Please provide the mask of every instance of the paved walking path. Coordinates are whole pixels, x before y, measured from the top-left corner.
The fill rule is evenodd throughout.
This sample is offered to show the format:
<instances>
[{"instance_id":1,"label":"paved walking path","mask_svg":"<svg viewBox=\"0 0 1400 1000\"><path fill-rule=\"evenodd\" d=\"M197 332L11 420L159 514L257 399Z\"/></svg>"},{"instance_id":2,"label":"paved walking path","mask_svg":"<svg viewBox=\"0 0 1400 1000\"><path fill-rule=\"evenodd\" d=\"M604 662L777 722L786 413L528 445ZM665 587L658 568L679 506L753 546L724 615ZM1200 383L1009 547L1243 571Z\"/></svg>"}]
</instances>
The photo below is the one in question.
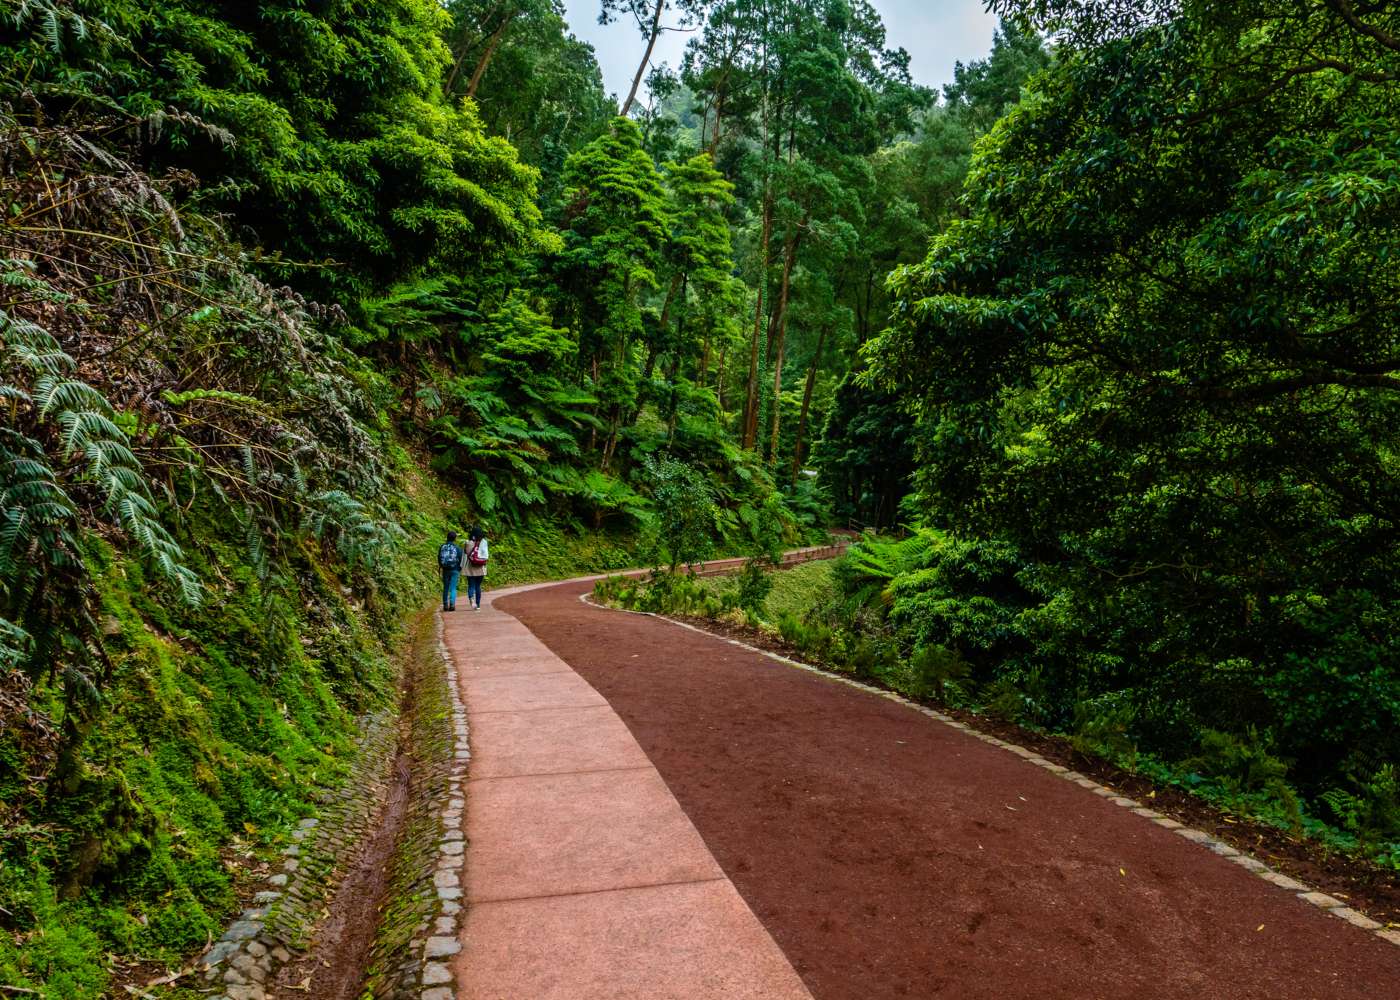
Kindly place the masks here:
<instances>
[{"instance_id":1,"label":"paved walking path","mask_svg":"<svg viewBox=\"0 0 1400 1000\"><path fill-rule=\"evenodd\" d=\"M487 594L482 611L444 614L444 639L462 682L473 746L464 820L468 849L464 888L466 910L456 971L459 1000L656 1000L702 998L810 1000L810 995L782 953L735 889L627 727L597 692L514 618L491 607L500 594Z\"/></svg>"},{"instance_id":2,"label":"paved walking path","mask_svg":"<svg viewBox=\"0 0 1400 1000\"><path fill-rule=\"evenodd\" d=\"M1400 996L1400 949L1268 884L1244 868L1037 766L896 703L660 620L597 609L579 603L587 583L569 583L501 598L496 606L528 625L536 639L499 614L480 648L531 648L524 661L540 672L511 683L481 675L468 683L479 769L470 794L468 876L478 900L580 892L594 878L655 883L685 879L686 890L649 888L655 908L614 905L596 919L579 920L596 897L569 895L538 919L523 909L538 902L481 903L469 921L460 970L469 997L787 996L798 988L732 895L730 882L711 882L719 865L818 1000L949 997L964 1000L1366 1000ZM721 892L745 943L709 929L718 916L683 927L689 894ZM709 950L723 944L746 959L748 994L688 970L732 966L729 957L707 965ZM543 657L545 646L577 671L565 673ZM559 982L579 974L588 988L571 992ZM500 779L514 766L547 775ZM596 771L563 778L548 771L567 767ZM782 987L757 985L770 973Z\"/></svg>"}]
</instances>

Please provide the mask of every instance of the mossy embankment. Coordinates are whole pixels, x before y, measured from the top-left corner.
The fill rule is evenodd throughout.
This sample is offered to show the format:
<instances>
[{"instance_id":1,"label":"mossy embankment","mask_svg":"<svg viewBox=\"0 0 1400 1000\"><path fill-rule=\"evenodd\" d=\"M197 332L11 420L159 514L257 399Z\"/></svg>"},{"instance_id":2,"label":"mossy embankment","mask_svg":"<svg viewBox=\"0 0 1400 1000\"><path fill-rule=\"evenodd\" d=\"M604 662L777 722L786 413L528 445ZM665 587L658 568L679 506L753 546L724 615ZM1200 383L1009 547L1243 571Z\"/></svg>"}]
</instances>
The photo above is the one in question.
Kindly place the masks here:
<instances>
[{"instance_id":1,"label":"mossy embankment","mask_svg":"<svg viewBox=\"0 0 1400 1000\"><path fill-rule=\"evenodd\" d=\"M348 566L316 540L290 534L279 551L248 545L237 529L191 512L184 541L196 558L208 596L198 608L171 601L134 558L99 540L89 553L91 582L101 604L103 672L84 705L65 700L61 676L40 677L27 692L31 724L0 732L0 983L55 1000L103 997L115 981L148 981L198 953L236 911L298 819L314 810L314 793L343 781L353 759L357 718L394 703L408 617L434 600L437 581L431 556L443 531L471 520L463 500L406 447L388 447L394 483L389 506L404 535L375 565ZM493 537L492 586L620 566L633 561L626 538L575 535L546 522Z\"/></svg>"}]
</instances>

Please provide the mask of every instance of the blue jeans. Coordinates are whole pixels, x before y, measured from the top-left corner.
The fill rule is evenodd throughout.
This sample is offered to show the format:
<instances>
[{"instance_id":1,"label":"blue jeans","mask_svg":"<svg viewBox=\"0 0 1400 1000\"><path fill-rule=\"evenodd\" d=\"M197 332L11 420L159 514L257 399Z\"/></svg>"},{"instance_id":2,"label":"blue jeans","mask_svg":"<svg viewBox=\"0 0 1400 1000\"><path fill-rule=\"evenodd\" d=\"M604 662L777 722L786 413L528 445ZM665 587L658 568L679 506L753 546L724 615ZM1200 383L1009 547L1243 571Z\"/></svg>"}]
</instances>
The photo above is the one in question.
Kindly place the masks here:
<instances>
[{"instance_id":1,"label":"blue jeans","mask_svg":"<svg viewBox=\"0 0 1400 1000\"><path fill-rule=\"evenodd\" d=\"M482 588L484 577L478 576L467 576L467 599L469 604L474 601L476 607L480 607Z\"/></svg>"},{"instance_id":2,"label":"blue jeans","mask_svg":"<svg viewBox=\"0 0 1400 1000\"><path fill-rule=\"evenodd\" d=\"M442 569L442 576L443 587L442 596L442 605L445 610L455 607L459 574L460 570L450 569Z\"/></svg>"}]
</instances>

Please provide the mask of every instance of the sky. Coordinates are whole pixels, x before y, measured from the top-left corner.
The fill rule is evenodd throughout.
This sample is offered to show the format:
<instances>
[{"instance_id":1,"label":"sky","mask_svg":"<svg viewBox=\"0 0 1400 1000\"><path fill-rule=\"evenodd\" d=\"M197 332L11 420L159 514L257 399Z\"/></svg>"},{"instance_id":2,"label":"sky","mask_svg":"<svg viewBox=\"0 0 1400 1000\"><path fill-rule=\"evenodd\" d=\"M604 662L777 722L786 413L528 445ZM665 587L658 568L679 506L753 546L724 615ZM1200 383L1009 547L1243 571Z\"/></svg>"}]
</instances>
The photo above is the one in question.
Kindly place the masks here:
<instances>
[{"instance_id":1,"label":"sky","mask_svg":"<svg viewBox=\"0 0 1400 1000\"><path fill-rule=\"evenodd\" d=\"M955 62L983 58L990 50L997 18L985 11L982 0L871 0L885 21L890 48L903 47L911 54L911 71L916 81L936 88L951 81ZM627 93L646 44L632 19L602 26L597 23L599 0L566 0L567 18L574 34L594 45L608 92L623 96ZM658 41L652 64L666 62L677 68L689 34L668 30Z\"/></svg>"}]
</instances>

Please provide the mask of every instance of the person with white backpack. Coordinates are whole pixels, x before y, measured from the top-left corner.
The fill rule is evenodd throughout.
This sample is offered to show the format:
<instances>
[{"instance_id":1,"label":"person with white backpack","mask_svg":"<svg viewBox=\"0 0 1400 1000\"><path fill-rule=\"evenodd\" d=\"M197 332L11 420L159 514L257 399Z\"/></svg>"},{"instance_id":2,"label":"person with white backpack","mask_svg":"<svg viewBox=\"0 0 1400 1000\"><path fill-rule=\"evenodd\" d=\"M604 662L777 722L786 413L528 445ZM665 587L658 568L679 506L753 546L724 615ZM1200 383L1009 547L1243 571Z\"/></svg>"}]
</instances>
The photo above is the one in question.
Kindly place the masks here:
<instances>
[{"instance_id":1,"label":"person with white backpack","mask_svg":"<svg viewBox=\"0 0 1400 1000\"><path fill-rule=\"evenodd\" d=\"M488 542L484 532L479 526L473 526L469 533L469 543L463 558L463 571L467 584L467 600L476 612L480 610L482 587L487 571L489 552Z\"/></svg>"}]
</instances>

